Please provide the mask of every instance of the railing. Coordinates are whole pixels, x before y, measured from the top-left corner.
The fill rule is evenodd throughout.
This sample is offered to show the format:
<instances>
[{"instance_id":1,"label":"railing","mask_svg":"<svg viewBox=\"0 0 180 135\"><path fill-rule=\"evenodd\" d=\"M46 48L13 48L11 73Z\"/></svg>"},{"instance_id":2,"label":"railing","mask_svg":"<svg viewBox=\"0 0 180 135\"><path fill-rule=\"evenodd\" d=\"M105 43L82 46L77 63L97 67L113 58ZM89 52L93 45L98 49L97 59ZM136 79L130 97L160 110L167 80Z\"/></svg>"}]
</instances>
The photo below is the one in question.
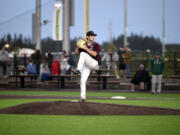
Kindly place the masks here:
<instances>
[{"instance_id":1,"label":"railing","mask_svg":"<svg viewBox=\"0 0 180 135\"><path fill-rule=\"evenodd\" d=\"M165 67L164 72L163 74L167 76L178 75L180 74L180 52L170 52L166 54L166 58L164 58L165 62ZM152 58L153 60L154 55L152 53L148 52L139 53L139 52L137 53L136 51L132 51L132 61L130 65L130 69L132 73L133 72L137 70L140 64L144 64L146 69L148 69L150 72L150 65ZM106 68L106 62L104 61L102 62L101 63L101 68ZM78 56L74 55L74 60L76 61L73 63L76 63L75 66L76 67L78 60ZM22 62L22 58L17 58L18 62L19 60L18 66L23 64ZM13 66L14 64L14 63L12 59L11 66L12 67L15 67ZM119 67L119 61L116 62L118 67Z\"/></svg>"}]
</instances>

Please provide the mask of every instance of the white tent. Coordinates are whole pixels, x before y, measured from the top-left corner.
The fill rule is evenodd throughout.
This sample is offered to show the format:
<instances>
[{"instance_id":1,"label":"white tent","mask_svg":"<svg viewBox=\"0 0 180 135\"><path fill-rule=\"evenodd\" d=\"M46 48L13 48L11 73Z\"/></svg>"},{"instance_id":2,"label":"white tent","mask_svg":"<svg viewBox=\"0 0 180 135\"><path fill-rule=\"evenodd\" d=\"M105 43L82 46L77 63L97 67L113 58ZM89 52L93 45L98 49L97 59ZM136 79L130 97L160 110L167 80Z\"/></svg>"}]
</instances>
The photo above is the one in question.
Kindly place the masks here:
<instances>
[{"instance_id":1,"label":"white tent","mask_svg":"<svg viewBox=\"0 0 180 135\"><path fill-rule=\"evenodd\" d=\"M34 50L29 48L22 48L20 49L19 50L19 51L17 55L18 57L22 57L26 54L27 57L30 57L33 52L34 54ZM9 53L9 57L13 57L14 56L14 52L10 52L12 53Z\"/></svg>"}]
</instances>

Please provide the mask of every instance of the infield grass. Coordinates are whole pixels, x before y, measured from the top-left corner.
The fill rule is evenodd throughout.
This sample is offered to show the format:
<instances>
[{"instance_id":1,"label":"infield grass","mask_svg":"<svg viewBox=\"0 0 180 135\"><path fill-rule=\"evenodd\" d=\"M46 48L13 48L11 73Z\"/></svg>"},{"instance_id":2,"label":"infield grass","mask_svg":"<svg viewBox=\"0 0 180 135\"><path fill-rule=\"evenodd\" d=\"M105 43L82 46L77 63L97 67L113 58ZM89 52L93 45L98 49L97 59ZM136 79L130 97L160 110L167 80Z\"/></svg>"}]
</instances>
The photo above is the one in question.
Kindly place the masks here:
<instances>
[{"instance_id":1,"label":"infield grass","mask_svg":"<svg viewBox=\"0 0 180 135\"><path fill-rule=\"evenodd\" d=\"M87 89L87 96L92 97L107 97L118 96L122 96L134 98L179 98L180 100L180 93L162 93L159 95L155 94L155 95L150 94L152 93L141 93L133 92L135 93L125 92L114 92L98 91L88 91ZM3 91L1 89L0 94L1 95L24 95L41 96L74 96L79 97L80 95L80 91L73 91L75 92L69 91L32 91L28 90L20 91L17 90L16 92L15 90L9 91L11 90Z\"/></svg>"}]
</instances>

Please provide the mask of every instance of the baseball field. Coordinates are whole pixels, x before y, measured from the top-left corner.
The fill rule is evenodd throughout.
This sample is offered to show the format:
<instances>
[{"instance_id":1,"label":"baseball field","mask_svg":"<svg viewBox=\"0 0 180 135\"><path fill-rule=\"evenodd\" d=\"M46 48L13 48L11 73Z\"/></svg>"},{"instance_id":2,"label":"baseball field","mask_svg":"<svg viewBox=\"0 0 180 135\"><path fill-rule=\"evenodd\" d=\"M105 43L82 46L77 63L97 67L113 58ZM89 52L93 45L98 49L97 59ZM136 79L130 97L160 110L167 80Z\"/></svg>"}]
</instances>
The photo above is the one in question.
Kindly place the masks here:
<instances>
[{"instance_id":1,"label":"baseball field","mask_svg":"<svg viewBox=\"0 0 180 135\"><path fill-rule=\"evenodd\" d=\"M153 114L143 115L88 115L73 115L41 114L26 114L25 115L26 109L22 110L24 114L2 113L0 115L0 135L75 135L73 134L82 135L90 135L94 134L101 135L115 135L119 134L128 135L148 135L146 134L157 135L161 134L164 135L180 135L180 114L160 114L156 115L151 112ZM105 103L113 105L128 105L142 107L150 107L163 109L180 111L180 93L163 93L159 95L152 95L149 93L138 93L118 92L96 91L88 91L87 94L88 98L87 103L102 103L99 105L103 105ZM12 90L0 90L0 110L7 108L14 108L31 104L36 106L39 103L58 103L62 102L65 103L76 102L79 97L79 91L34 91L28 90L24 91ZM127 99L115 100L110 99L114 96L122 96ZM44 107L38 111L44 111ZM86 103L82 105L86 107ZM62 107L57 105L57 108ZM51 108L46 108L47 110Z\"/></svg>"}]
</instances>

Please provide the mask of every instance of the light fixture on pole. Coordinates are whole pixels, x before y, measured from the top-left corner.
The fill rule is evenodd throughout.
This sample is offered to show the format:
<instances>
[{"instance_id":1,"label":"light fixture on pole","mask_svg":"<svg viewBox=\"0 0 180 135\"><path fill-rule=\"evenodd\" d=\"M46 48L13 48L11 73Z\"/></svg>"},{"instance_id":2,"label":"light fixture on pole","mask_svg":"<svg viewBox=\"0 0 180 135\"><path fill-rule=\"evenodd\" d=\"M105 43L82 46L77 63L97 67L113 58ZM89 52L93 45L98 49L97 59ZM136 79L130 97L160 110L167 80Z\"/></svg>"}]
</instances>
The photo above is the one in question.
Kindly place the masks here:
<instances>
[{"instance_id":1,"label":"light fixture on pole","mask_svg":"<svg viewBox=\"0 0 180 135\"><path fill-rule=\"evenodd\" d=\"M8 49L9 48L9 44L7 43L3 46Z\"/></svg>"},{"instance_id":2,"label":"light fixture on pole","mask_svg":"<svg viewBox=\"0 0 180 135\"><path fill-rule=\"evenodd\" d=\"M146 68L149 69L149 59L150 49L147 49L146 52Z\"/></svg>"},{"instance_id":3,"label":"light fixture on pole","mask_svg":"<svg viewBox=\"0 0 180 135\"><path fill-rule=\"evenodd\" d=\"M55 6L55 7L53 15L53 40L60 41L64 40L63 39L62 35L64 34L62 34L63 30L62 31L63 27L63 10L62 5L61 3L57 3L53 5Z\"/></svg>"}]
</instances>

